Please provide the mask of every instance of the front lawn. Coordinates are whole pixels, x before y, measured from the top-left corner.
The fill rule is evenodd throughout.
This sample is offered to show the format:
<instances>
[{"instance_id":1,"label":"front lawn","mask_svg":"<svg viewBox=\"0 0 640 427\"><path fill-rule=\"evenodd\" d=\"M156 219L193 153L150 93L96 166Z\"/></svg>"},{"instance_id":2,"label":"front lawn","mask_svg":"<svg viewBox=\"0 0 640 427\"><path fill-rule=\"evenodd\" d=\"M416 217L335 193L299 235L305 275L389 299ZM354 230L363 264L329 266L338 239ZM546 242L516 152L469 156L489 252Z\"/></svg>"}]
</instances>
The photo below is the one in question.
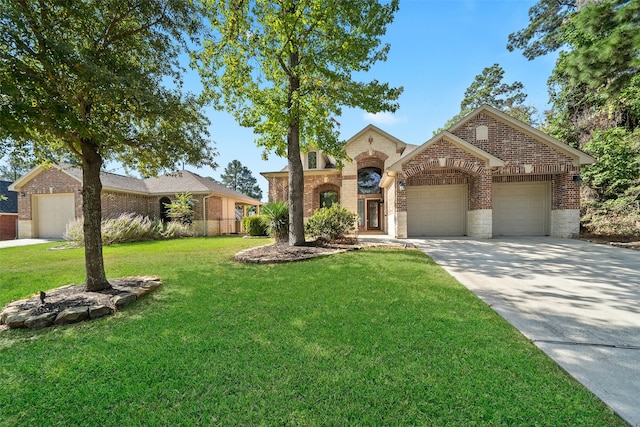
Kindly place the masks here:
<instances>
[{"instance_id":1,"label":"front lawn","mask_svg":"<svg viewBox=\"0 0 640 427\"><path fill-rule=\"evenodd\" d=\"M463 425L627 425L495 313L418 250L370 249L290 264L252 265L233 263L232 256L239 250L266 242L233 237L166 241L104 247L107 276L160 275L164 283L156 292L113 316L64 327L36 331L22 330L0 332L0 426L104 425ZM83 280L83 250L45 250L52 245L38 246L0 249L0 305L35 292Z\"/></svg>"}]
</instances>

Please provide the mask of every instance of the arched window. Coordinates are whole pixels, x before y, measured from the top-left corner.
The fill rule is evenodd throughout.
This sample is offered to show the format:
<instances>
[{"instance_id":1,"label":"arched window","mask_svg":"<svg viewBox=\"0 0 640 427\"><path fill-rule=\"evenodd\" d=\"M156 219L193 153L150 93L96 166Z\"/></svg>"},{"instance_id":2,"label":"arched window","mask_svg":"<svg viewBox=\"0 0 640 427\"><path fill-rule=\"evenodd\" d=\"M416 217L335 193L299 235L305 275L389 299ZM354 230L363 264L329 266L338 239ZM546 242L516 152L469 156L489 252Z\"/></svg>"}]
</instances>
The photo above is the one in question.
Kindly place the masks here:
<instances>
[{"instance_id":1,"label":"arched window","mask_svg":"<svg viewBox=\"0 0 640 427\"><path fill-rule=\"evenodd\" d=\"M368 167L358 170L358 194L376 194L380 193L380 189L379 185L381 178L381 169L374 167Z\"/></svg>"},{"instance_id":2,"label":"arched window","mask_svg":"<svg viewBox=\"0 0 640 427\"><path fill-rule=\"evenodd\" d=\"M320 206L321 208L325 207L330 208L334 203L338 203L338 194L336 191L332 190L328 190L320 193Z\"/></svg>"},{"instance_id":3,"label":"arched window","mask_svg":"<svg viewBox=\"0 0 640 427\"><path fill-rule=\"evenodd\" d=\"M166 206L171 203L170 199L166 197L162 197L160 200L160 217L161 221L165 223L171 221L171 219L169 215L169 208Z\"/></svg>"}]
</instances>

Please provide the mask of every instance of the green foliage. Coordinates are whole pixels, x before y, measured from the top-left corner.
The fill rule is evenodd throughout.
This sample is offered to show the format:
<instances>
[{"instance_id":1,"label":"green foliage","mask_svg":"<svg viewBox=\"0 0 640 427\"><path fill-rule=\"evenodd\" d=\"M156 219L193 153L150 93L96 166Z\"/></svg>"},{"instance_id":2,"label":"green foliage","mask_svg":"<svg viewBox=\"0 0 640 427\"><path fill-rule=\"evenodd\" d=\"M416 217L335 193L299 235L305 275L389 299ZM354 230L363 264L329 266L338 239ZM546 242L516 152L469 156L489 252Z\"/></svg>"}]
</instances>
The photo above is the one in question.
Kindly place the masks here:
<instances>
[{"instance_id":1,"label":"green foliage","mask_svg":"<svg viewBox=\"0 0 640 427\"><path fill-rule=\"evenodd\" d=\"M11 154L5 157L5 164L0 165L0 180L15 181L36 166L35 163L24 160L26 153L12 152Z\"/></svg>"},{"instance_id":2,"label":"green foliage","mask_svg":"<svg viewBox=\"0 0 640 427\"><path fill-rule=\"evenodd\" d=\"M640 182L636 182L636 186L629 191L627 196L620 197L616 199L602 201L589 200L584 203L581 224L587 232L597 235L622 236L640 236Z\"/></svg>"},{"instance_id":3,"label":"green foliage","mask_svg":"<svg viewBox=\"0 0 640 427\"><path fill-rule=\"evenodd\" d=\"M585 208L582 223L591 233L614 234L637 232L637 219L640 214L638 182L640 162L638 143L638 129L640 125L640 3L636 0L610 0L557 2L553 0L540 0L530 11L530 23L528 27L509 36L509 49L522 49L525 56L530 59L561 48L549 85L552 108L548 114L544 130L553 136L593 155L599 162L582 170L582 174L586 187L583 193L589 196L582 202Z\"/></svg>"},{"instance_id":4,"label":"green foliage","mask_svg":"<svg viewBox=\"0 0 640 427\"><path fill-rule=\"evenodd\" d=\"M530 22L526 28L509 35L507 47L510 52L517 49L522 50L525 57L530 60L548 53L555 51L566 43L565 35L562 29L563 25L577 9L580 0L539 0L529 11Z\"/></svg>"},{"instance_id":5,"label":"green foliage","mask_svg":"<svg viewBox=\"0 0 640 427\"><path fill-rule=\"evenodd\" d=\"M263 205L261 209L262 215L264 218L268 234L272 237L276 239L277 242L282 243L288 241L289 225L289 207L287 203L283 202L276 202Z\"/></svg>"},{"instance_id":6,"label":"green foliage","mask_svg":"<svg viewBox=\"0 0 640 427\"><path fill-rule=\"evenodd\" d=\"M571 80L572 85L585 85L589 90L599 89L606 95L615 97L618 93L629 85L631 78L640 73L640 3L636 0L603 0L589 3L562 26L565 41L572 49L560 58L564 71Z\"/></svg>"},{"instance_id":7,"label":"green foliage","mask_svg":"<svg viewBox=\"0 0 640 427\"><path fill-rule=\"evenodd\" d=\"M526 123L534 125L536 121L537 110L532 106L528 106L524 104L527 95L524 91L523 83L516 81L510 84L503 83L504 74L504 70L499 64L495 64L490 67L484 68L481 74L477 75L472 83L466 90L460 105L461 111L444 125L444 128L433 132L435 134L454 125L467 115L477 108L485 104L489 105L506 113Z\"/></svg>"},{"instance_id":8,"label":"green foliage","mask_svg":"<svg viewBox=\"0 0 640 427\"><path fill-rule=\"evenodd\" d=\"M141 215L129 213L125 213L115 218L106 219L102 221L101 226L102 244L107 245L123 243L167 239L183 237L190 237L196 234L190 225L177 222L171 222L165 225L160 220L153 220L147 217ZM63 238L67 241L77 246L84 246L84 239L83 224L81 220L77 220L69 223Z\"/></svg>"},{"instance_id":9,"label":"green foliage","mask_svg":"<svg viewBox=\"0 0 640 427\"><path fill-rule=\"evenodd\" d=\"M305 226L306 232L310 237L325 241L334 241L343 238L349 233L355 230L357 215L340 206L337 202L330 207L324 207L317 210L308 220Z\"/></svg>"},{"instance_id":10,"label":"green foliage","mask_svg":"<svg viewBox=\"0 0 640 427\"><path fill-rule=\"evenodd\" d=\"M201 14L195 2L151 0L134 4L125 0L109 0L74 2L45 1L37 2L21 2L2 0L0 4L0 97L0 128L4 128L14 148L28 148L37 163L73 156L79 161L90 154L81 141L92 143L103 160L115 160L146 175L152 175L163 169L172 169L178 161L198 165L211 164L213 152L208 146L207 131L208 122L195 98L181 93L181 69L176 65L187 35L201 30ZM165 88L164 81L174 81L174 88Z\"/></svg>"},{"instance_id":11,"label":"green foliage","mask_svg":"<svg viewBox=\"0 0 640 427\"><path fill-rule=\"evenodd\" d=\"M222 184L229 188L244 194L255 199L260 200L262 197L262 191L257 183L256 179L248 168L242 165L240 161L236 160L232 160L227 166L221 176Z\"/></svg>"},{"instance_id":12,"label":"green foliage","mask_svg":"<svg viewBox=\"0 0 640 427\"><path fill-rule=\"evenodd\" d=\"M313 146L340 160L346 156L335 117L341 115L343 106L362 109L368 112L395 111L399 108L397 100L403 90L375 80L366 83L359 80L378 62L386 60L390 46L380 41L398 8L398 0L383 2L368 0L327 0L322 2L291 0L276 2L257 0L238 3L234 0L206 0L204 4L217 37L205 41L203 50L191 56L202 78L207 98L219 109L229 111L241 126L252 128L257 137L256 144L264 149L264 156L271 152L287 158L291 178L288 198L291 203L290 244L304 244L303 209L303 171L299 152Z\"/></svg>"},{"instance_id":13,"label":"green foliage","mask_svg":"<svg viewBox=\"0 0 640 427\"><path fill-rule=\"evenodd\" d=\"M165 203L165 207L167 208L167 215L174 221L176 221L184 225L188 225L192 224L194 215L194 206L195 202L190 192L183 193L175 194L175 199L169 203Z\"/></svg>"},{"instance_id":14,"label":"green foliage","mask_svg":"<svg viewBox=\"0 0 640 427\"><path fill-rule=\"evenodd\" d=\"M584 168L581 174L585 183L598 191L601 198L606 199L614 199L624 194L640 180L640 128L632 133L623 128L619 127L595 132L593 138L583 147L584 151L593 156L598 160L594 165Z\"/></svg>"},{"instance_id":15,"label":"green foliage","mask_svg":"<svg viewBox=\"0 0 640 427\"><path fill-rule=\"evenodd\" d=\"M210 0L204 3L215 31L219 32L219 37L205 41L204 49L193 56L201 75L209 98L217 108L229 111L242 126L253 128L258 136L257 144L281 156L286 156L287 148L284 137L293 121L300 125L300 144L303 148L314 145L331 155L344 156L338 130L331 118L342 114L341 105L371 111L395 111L399 106L394 102L402 91L375 80L368 83L362 83L354 79L353 72L367 72L377 62L386 60L389 48L380 41L398 8L397 0L384 4L366 0L349 1L303 2L291 0L280 2L248 1L239 5L232 1ZM291 87L291 78L299 83L298 87ZM297 64L291 64L293 53L297 56Z\"/></svg>"},{"instance_id":16,"label":"green foliage","mask_svg":"<svg viewBox=\"0 0 640 427\"><path fill-rule=\"evenodd\" d=\"M247 234L250 236L265 236L268 234L267 231L266 217L262 215L254 215L250 216L242 217L242 225L245 232Z\"/></svg>"},{"instance_id":17,"label":"green foliage","mask_svg":"<svg viewBox=\"0 0 640 427\"><path fill-rule=\"evenodd\" d=\"M164 169L174 169L176 163L214 166L214 152L208 145L208 120L203 113L203 105L195 96L182 94L182 70L178 62L191 36L200 34L203 27L199 3L179 0L148 0L137 2L114 0L61 1L56 0L28 1L0 0L0 145L0 154L27 150L37 163L58 162L71 156L83 168L83 217L85 221L86 290L99 290L108 287L100 245L101 191L100 172L105 161L117 161L125 167L138 170L144 175L152 175Z\"/></svg>"}]
</instances>

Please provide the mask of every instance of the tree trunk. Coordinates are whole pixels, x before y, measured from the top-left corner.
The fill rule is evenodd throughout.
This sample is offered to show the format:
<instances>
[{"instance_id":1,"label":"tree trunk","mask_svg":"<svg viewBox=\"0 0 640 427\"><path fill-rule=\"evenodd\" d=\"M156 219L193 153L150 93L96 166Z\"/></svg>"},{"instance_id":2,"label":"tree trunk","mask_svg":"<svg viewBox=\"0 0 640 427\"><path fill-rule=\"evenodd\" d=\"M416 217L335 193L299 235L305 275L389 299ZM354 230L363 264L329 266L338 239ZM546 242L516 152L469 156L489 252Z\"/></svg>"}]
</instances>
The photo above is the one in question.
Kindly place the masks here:
<instances>
[{"instance_id":1,"label":"tree trunk","mask_svg":"<svg viewBox=\"0 0 640 427\"><path fill-rule=\"evenodd\" d=\"M299 111L298 107L293 100L293 96L299 89L300 85L300 81L295 72L297 66L299 61L298 54L294 52L289 55L289 69L293 71L289 78L289 91L288 108L290 120L289 126L287 132L287 142L289 194L289 246L299 246L304 245L305 241L304 230L304 175L303 168L300 156L300 134Z\"/></svg>"},{"instance_id":2,"label":"tree trunk","mask_svg":"<svg viewBox=\"0 0 640 427\"><path fill-rule=\"evenodd\" d=\"M100 178L100 172L102 165L102 158L92 141L83 139L81 142L82 154L83 184L83 202L85 258L86 280L86 291L97 291L112 288L105 275L102 249L101 228L102 213L101 206L101 192L102 186Z\"/></svg>"}]
</instances>

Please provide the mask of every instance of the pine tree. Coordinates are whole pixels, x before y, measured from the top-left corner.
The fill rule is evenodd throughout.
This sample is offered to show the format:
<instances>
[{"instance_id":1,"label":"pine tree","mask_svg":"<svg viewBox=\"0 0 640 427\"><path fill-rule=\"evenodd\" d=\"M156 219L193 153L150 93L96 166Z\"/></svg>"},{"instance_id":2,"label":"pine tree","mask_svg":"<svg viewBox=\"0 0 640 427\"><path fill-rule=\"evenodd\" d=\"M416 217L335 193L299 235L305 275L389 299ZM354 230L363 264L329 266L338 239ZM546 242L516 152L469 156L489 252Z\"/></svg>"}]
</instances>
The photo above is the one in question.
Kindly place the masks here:
<instances>
[{"instance_id":1,"label":"pine tree","mask_svg":"<svg viewBox=\"0 0 640 427\"><path fill-rule=\"evenodd\" d=\"M262 191L259 186L255 177L253 176L251 171L238 160L232 160L227 166L221 176L221 183L227 187L253 198L259 200L262 198Z\"/></svg>"}]
</instances>

